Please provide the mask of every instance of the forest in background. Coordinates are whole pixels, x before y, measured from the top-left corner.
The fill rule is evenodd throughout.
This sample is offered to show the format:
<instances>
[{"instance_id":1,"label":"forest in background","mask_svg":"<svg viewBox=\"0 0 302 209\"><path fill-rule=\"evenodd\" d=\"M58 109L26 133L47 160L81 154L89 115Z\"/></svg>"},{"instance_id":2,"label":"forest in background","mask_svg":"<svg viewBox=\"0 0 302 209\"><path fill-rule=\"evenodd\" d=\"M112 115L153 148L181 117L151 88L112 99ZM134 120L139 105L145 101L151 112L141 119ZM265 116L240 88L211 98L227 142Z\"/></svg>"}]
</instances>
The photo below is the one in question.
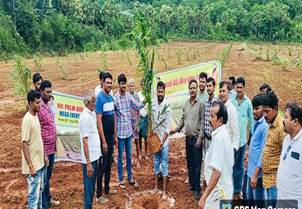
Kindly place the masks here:
<instances>
[{"instance_id":1,"label":"forest in background","mask_svg":"<svg viewBox=\"0 0 302 209\"><path fill-rule=\"evenodd\" d=\"M200 40L238 41L242 40L280 42L302 42L302 0L296 0L141 0L137 1L125 0L1 0L0 5L0 59L9 59L14 55L31 56L35 54L62 55L72 52L81 52L101 50L115 50L134 47L134 42L129 35L134 28L136 19L133 17L138 13L143 14L152 28L150 37L152 44L156 44L175 39Z\"/></svg>"}]
</instances>

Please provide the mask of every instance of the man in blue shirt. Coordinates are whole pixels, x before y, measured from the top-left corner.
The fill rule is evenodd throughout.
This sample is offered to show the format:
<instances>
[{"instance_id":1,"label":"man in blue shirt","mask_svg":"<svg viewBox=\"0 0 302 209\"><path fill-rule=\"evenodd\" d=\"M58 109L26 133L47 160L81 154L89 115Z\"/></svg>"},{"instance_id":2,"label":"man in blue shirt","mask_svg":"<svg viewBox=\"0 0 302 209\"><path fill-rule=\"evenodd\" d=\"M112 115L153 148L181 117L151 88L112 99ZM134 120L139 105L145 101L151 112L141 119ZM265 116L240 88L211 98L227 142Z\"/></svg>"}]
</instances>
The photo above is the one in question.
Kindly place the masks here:
<instances>
[{"instance_id":1,"label":"man in blue shirt","mask_svg":"<svg viewBox=\"0 0 302 209\"><path fill-rule=\"evenodd\" d=\"M249 156L247 170L248 179L247 182L247 199L252 200L264 200L264 189L262 183L261 161L262 159L261 155L266 141L268 130L268 126L262 112L262 102L263 94L261 93L255 96L252 101L253 108L253 112L255 123L253 129L254 132L251 138L249 149Z\"/></svg>"},{"instance_id":2,"label":"man in blue shirt","mask_svg":"<svg viewBox=\"0 0 302 209\"><path fill-rule=\"evenodd\" d=\"M98 132L100 136L101 142L101 146L103 155L103 159L100 157L99 162L97 180L97 190L96 197L97 197L96 201L102 204L108 202L108 199L103 196L103 190L102 185L103 177L105 174L105 186L104 191L106 195L110 194L111 195L116 194L118 190L110 189L109 185L111 170L113 149L114 143L115 145L114 135L116 136L115 132L114 109L114 103L113 98L110 94L112 87L112 75L109 73L105 73L103 76L103 90L97 95L96 102L96 113Z\"/></svg>"},{"instance_id":3,"label":"man in blue shirt","mask_svg":"<svg viewBox=\"0 0 302 209\"><path fill-rule=\"evenodd\" d=\"M254 122L252 105L250 99L246 96L245 91L245 79L242 77L238 77L235 84L236 92L236 97L232 98L232 102L237 110L238 114L238 118L240 134L239 149L235 153L235 161L233 169L234 192L234 200L242 199L241 191L243 186L244 166L243 161L244 163L244 157L247 139L246 135L247 131L248 123L250 128L250 133L253 133L252 127ZM244 188L244 193L246 190Z\"/></svg>"}]
</instances>

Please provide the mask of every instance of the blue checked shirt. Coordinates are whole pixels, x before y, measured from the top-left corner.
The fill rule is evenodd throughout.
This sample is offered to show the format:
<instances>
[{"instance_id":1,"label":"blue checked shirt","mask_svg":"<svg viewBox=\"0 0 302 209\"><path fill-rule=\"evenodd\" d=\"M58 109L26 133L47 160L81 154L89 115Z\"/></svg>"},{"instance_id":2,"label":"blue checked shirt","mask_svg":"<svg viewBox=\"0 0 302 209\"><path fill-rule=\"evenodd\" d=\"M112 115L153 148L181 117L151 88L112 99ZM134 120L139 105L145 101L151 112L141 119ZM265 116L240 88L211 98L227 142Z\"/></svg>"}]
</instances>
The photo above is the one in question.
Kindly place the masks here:
<instances>
[{"instance_id":1,"label":"blue checked shirt","mask_svg":"<svg viewBox=\"0 0 302 209\"><path fill-rule=\"evenodd\" d=\"M139 110L145 106L141 103L135 100L133 96L130 93L126 92L126 94L122 96L118 92L114 97L115 115L116 119L117 137L120 138L125 139L129 137L133 134L131 119L131 109L133 108L137 110Z\"/></svg>"},{"instance_id":2,"label":"blue checked shirt","mask_svg":"<svg viewBox=\"0 0 302 209\"><path fill-rule=\"evenodd\" d=\"M205 105L205 110L204 127L204 132L206 136L210 136L212 132L212 126L210 124L210 108L214 101L218 101L218 97L216 97L215 94L213 98L210 102L209 98L206 100Z\"/></svg>"}]
</instances>

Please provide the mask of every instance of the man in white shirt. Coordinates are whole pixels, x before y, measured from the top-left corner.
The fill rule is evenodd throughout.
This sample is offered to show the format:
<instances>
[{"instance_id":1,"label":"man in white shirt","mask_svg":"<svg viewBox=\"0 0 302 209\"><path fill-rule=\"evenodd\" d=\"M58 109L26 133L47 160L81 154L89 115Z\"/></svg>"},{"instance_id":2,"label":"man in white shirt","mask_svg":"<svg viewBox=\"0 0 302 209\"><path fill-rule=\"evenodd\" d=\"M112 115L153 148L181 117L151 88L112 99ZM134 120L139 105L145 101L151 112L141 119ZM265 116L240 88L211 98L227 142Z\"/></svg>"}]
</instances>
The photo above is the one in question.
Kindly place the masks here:
<instances>
[{"instance_id":1,"label":"man in white shirt","mask_svg":"<svg viewBox=\"0 0 302 209\"><path fill-rule=\"evenodd\" d=\"M93 200L96 180L98 164L98 159L102 156L101 149L100 140L98 132L96 119L95 106L96 100L93 92L88 92L84 97L84 102L85 106L79 120L80 138L81 146L82 164L84 184L84 209L92 209ZM105 203L109 200L105 200L100 203Z\"/></svg>"},{"instance_id":2,"label":"man in white shirt","mask_svg":"<svg viewBox=\"0 0 302 209\"><path fill-rule=\"evenodd\" d=\"M219 89L220 87L219 94L219 98L221 102L223 102L227 109L228 117L228 121L226 125L226 127L229 133L231 141L233 145L234 150L238 150L239 149L239 145L240 135L238 123L238 116L236 108L235 108L230 99L229 90L229 82L227 81L221 81L219 84Z\"/></svg>"},{"instance_id":3,"label":"man in white shirt","mask_svg":"<svg viewBox=\"0 0 302 209\"><path fill-rule=\"evenodd\" d=\"M95 97L97 97L99 93L103 90L103 77L105 73L104 71L100 71L99 74L99 83L100 81L99 85L97 85L94 92L95 92Z\"/></svg>"},{"instance_id":4,"label":"man in white shirt","mask_svg":"<svg viewBox=\"0 0 302 209\"><path fill-rule=\"evenodd\" d=\"M284 131L288 134L285 138L283 142L282 152L280 157L280 161L277 174L277 190L278 200L289 200L289 199L298 201L298 209L302 208L302 195L301 191L302 185L302 129L302 106L296 103L291 103L286 106L285 118L283 122L284 124ZM277 206L285 206L287 207L292 206L290 202L277 202Z\"/></svg>"},{"instance_id":5,"label":"man in white shirt","mask_svg":"<svg viewBox=\"0 0 302 209\"><path fill-rule=\"evenodd\" d=\"M198 206L201 209L213 209L219 208L220 200L227 200L232 199L233 193L233 182L232 177L234 158L233 147L226 126L228 119L227 109L223 103L219 101L214 101L210 109L210 123L213 129L212 136L212 140L205 158L205 175L207 187L199 201Z\"/></svg>"}]
</instances>

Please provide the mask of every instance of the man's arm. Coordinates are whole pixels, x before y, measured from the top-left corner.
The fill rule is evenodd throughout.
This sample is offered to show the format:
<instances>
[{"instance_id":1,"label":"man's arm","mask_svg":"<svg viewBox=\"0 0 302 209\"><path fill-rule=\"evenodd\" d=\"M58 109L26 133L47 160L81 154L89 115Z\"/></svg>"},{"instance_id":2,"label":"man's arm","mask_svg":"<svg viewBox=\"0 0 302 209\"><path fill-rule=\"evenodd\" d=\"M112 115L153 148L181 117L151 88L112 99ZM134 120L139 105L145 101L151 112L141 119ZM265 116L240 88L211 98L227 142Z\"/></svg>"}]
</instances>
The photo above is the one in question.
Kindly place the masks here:
<instances>
[{"instance_id":1,"label":"man's arm","mask_svg":"<svg viewBox=\"0 0 302 209\"><path fill-rule=\"evenodd\" d=\"M200 126L200 130L199 134L198 139L195 146L198 148L200 148L203 140L204 138L204 129L205 113L205 107L204 103L201 103L200 108L199 114L200 124L201 122Z\"/></svg>"},{"instance_id":2,"label":"man's arm","mask_svg":"<svg viewBox=\"0 0 302 209\"><path fill-rule=\"evenodd\" d=\"M214 168L210 179L208 185L207 183L207 187L199 201L198 206L203 209L205 205L206 200L217 184L221 175L221 173L217 170L215 169Z\"/></svg>"},{"instance_id":3,"label":"man's arm","mask_svg":"<svg viewBox=\"0 0 302 209\"><path fill-rule=\"evenodd\" d=\"M30 175L33 176L35 176L36 172L36 169L34 167L30 156L29 145L27 141L23 141L22 144L22 148L25 159L30 171Z\"/></svg>"},{"instance_id":4,"label":"man's arm","mask_svg":"<svg viewBox=\"0 0 302 209\"><path fill-rule=\"evenodd\" d=\"M253 132L254 123L253 110L252 105L250 101L249 100L248 111L248 117L250 125L250 133L252 136Z\"/></svg>"},{"instance_id":5,"label":"man's arm","mask_svg":"<svg viewBox=\"0 0 302 209\"><path fill-rule=\"evenodd\" d=\"M170 130L172 119L171 121L172 117L171 119L172 115L171 117L171 110L169 106L168 109L166 111L165 115L165 119L164 124L163 124L165 128L165 132L163 138L162 144L161 146L165 143L166 139L167 139L170 132Z\"/></svg>"},{"instance_id":6,"label":"man's arm","mask_svg":"<svg viewBox=\"0 0 302 209\"><path fill-rule=\"evenodd\" d=\"M93 173L93 169L92 165L90 161L89 151L88 144L88 137L84 137L83 140L83 145L84 153L87 164L87 174L90 178L91 177Z\"/></svg>"},{"instance_id":7,"label":"man's arm","mask_svg":"<svg viewBox=\"0 0 302 209\"><path fill-rule=\"evenodd\" d=\"M107 145L104 133L102 121L102 114L98 113L99 114L96 114L97 121L97 125L99 136L100 136L103 150L104 153L107 153Z\"/></svg>"},{"instance_id":8,"label":"man's arm","mask_svg":"<svg viewBox=\"0 0 302 209\"><path fill-rule=\"evenodd\" d=\"M139 110L143 108L144 106L144 104L139 102L140 101L138 101L130 94L129 93L130 97L131 105L135 110Z\"/></svg>"},{"instance_id":9,"label":"man's arm","mask_svg":"<svg viewBox=\"0 0 302 209\"><path fill-rule=\"evenodd\" d=\"M231 115L232 113L232 120L229 120L230 124L230 126L232 133L232 140L234 148L237 150L239 149L240 135L238 119L238 114L236 110L234 106L233 106L234 108L231 108L232 112Z\"/></svg>"},{"instance_id":10,"label":"man's arm","mask_svg":"<svg viewBox=\"0 0 302 209\"><path fill-rule=\"evenodd\" d=\"M183 114L181 120L180 119L179 123L175 129L170 132L170 134L173 134L177 132L180 132L184 126L185 116L185 108L183 108Z\"/></svg>"}]
</instances>

